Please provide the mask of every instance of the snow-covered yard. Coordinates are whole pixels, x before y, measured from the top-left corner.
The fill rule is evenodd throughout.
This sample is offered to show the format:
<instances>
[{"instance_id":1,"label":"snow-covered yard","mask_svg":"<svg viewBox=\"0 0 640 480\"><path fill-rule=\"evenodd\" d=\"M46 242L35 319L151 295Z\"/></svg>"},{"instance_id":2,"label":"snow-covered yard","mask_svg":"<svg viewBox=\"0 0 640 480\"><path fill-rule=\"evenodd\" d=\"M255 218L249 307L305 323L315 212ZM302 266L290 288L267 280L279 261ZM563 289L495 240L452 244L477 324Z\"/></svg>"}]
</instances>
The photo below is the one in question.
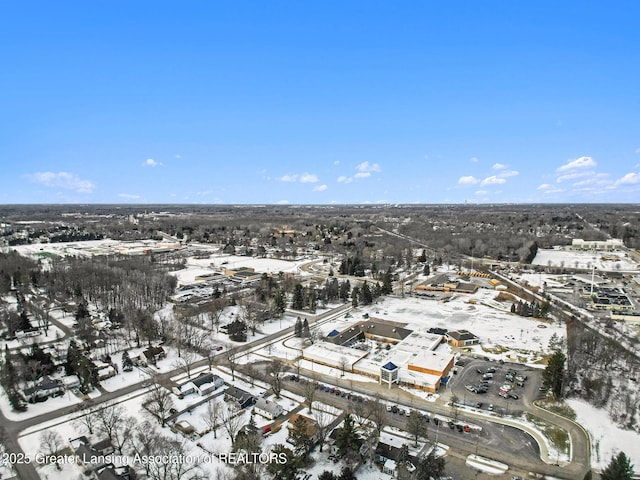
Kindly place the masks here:
<instances>
[{"instance_id":1,"label":"snow-covered yard","mask_svg":"<svg viewBox=\"0 0 640 480\"><path fill-rule=\"evenodd\" d=\"M586 429L589 433L591 441L592 467L600 469L604 468L615 454L622 451L631 459L631 463L635 466L634 470L636 474L640 474L640 436L637 432L621 429L615 426L605 410L596 408L582 400L570 399L566 402L576 412L576 421Z\"/></svg>"}]
</instances>

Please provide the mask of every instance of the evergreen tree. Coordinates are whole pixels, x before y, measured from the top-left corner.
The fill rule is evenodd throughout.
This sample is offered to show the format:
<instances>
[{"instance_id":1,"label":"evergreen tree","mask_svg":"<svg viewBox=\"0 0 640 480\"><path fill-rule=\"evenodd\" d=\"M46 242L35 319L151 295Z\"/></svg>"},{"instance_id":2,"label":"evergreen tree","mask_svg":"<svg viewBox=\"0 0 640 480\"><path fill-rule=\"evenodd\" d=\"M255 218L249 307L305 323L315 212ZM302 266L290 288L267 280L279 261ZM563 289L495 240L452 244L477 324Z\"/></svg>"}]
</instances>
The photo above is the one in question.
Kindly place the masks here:
<instances>
[{"instance_id":1,"label":"evergreen tree","mask_svg":"<svg viewBox=\"0 0 640 480\"><path fill-rule=\"evenodd\" d=\"M272 453L278 455L278 459L283 453L286 461L282 462L272 462L268 463L266 468L268 473L272 474L275 480L295 480L302 463L299 457L296 456L292 450L281 444L277 444L271 449Z\"/></svg>"},{"instance_id":2,"label":"evergreen tree","mask_svg":"<svg viewBox=\"0 0 640 480\"><path fill-rule=\"evenodd\" d=\"M65 366L64 364L66 375L73 375L77 373L78 361L81 354L78 346L74 340L71 340L67 352Z\"/></svg>"},{"instance_id":3,"label":"evergreen tree","mask_svg":"<svg viewBox=\"0 0 640 480\"><path fill-rule=\"evenodd\" d=\"M324 470L319 476L318 474L318 480L337 480L338 478L333 472L328 470Z\"/></svg>"},{"instance_id":4,"label":"evergreen tree","mask_svg":"<svg viewBox=\"0 0 640 480\"><path fill-rule=\"evenodd\" d=\"M289 429L289 436L291 439L291 443L296 447L295 452L303 460L307 458L313 447L313 442L309 434L307 421L303 416L299 416L294 423L292 428Z\"/></svg>"},{"instance_id":5,"label":"evergreen tree","mask_svg":"<svg viewBox=\"0 0 640 480\"><path fill-rule=\"evenodd\" d=\"M128 351L125 350L122 355L122 365L123 371L131 371L133 368L133 363L129 355Z\"/></svg>"},{"instance_id":6,"label":"evergreen tree","mask_svg":"<svg viewBox=\"0 0 640 480\"><path fill-rule=\"evenodd\" d=\"M76 311L75 318L77 320L81 319L90 318L90 314L88 310L88 306L86 301L87 300L81 299L78 304Z\"/></svg>"},{"instance_id":7,"label":"evergreen tree","mask_svg":"<svg viewBox=\"0 0 640 480\"><path fill-rule=\"evenodd\" d=\"M550 356L547 366L543 372L542 377L543 383L545 387L552 391L556 398L558 399L562 398L562 390L565 370L564 370L566 358L564 354L560 351L556 351Z\"/></svg>"},{"instance_id":8,"label":"evergreen tree","mask_svg":"<svg viewBox=\"0 0 640 480\"><path fill-rule=\"evenodd\" d=\"M383 279L382 292L384 294L390 294L393 292L392 283L392 274L390 268L389 268L385 274L383 276L382 281Z\"/></svg>"},{"instance_id":9,"label":"evergreen tree","mask_svg":"<svg viewBox=\"0 0 640 480\"><path fill-rule=\"evenodd\" d=\"M430 273L430 268L429 264L425 264L423 270L423 275L428 276L429 276L431 272Z\"/></svg>"},{"instance_id":10,"label":"evergreen tree","mask_svg":"<svg viewBox=\"0 0 640 480\"><path fill-rule=\"evenodd\" d=\"M373 296L371 292L370 288L366 280L363 284L360 292L361 296L361 300L363 305L371 305L373 301Z\"/></svg>"},{"instance_id":11,"label":"evergreen tree","mask_svg":"<svg viewBox=\"0 0 640 480\"><path fill-rule=\"evenodd\" d=\"M339 296L341 300L346 302L349 298L351 289L349 280L346 280L340 284L340 291Z\"/></svg>"},{"instance_id":12,"label":"evergreen tree","mask_svg":"<svg viewBox=\"0 0 640 480\"><path fill-rule=\"evenodd\" d=\"M24 310L22 310L19 317L20 321L18 330L25 331L29 331L33 329L33 327L29 319L27 312Z\"/></svg>"},{"instance_id":13,"label":"evergreen tree","mask_svg":"<svg viewBox=\"0 0 640 480\"><path fill-rule=\"evenodd\" d=\"M301 336L304 338L308 338L311 337L309 324L307 318L305 317L303 321L302 326Z\"/></svg>"},{"instance_id":14,"label":"evergreen tree","mask_svg":"<svg viewBox=\"0 0 640 480\"><path fill-rule=\"evenodd\" d=\"M351 414L347 413L344 418L343 425L338 431L338 433L335 444L338 450L338 456L342 457L349 452L358 450L360 446L360 439L353 419Z\"/></svg>"},{"instance_id":15,"label":"evergreen tree","mask_svg":"<svg viewBox=\"0 0 640 480\"><path fill-rule=\"evenodd\" d=\"M297 310L302 310L304 307L304 302L303 287L299 283L295 285L294 290L292 302L292 309Z\"/></svg>"},{"instance_id":16,"label":"evergreen tree","mask_svg":"<svg viewBox=\"0 0 640 480\"><path fill-rule=\"evenodd\" d=\"M355 287L354 287L351 293L352 302L352 306L355 308L358 307L359 301L360 290L357 286Z\"/></svg>"},{"instance_id":17,"label":"evergreen tree","mask_svg":"<svg viewBox=\"0 0 640 480\"><path fill-rule=\"evenodd\" d=\"M357 480L355 475L351 467L347 466L344 466L341 471L340 475L338 476L338 480Z\"/></svg>"},{"instance_id":18,"label":"evergreen tree","mask_svg":"<svg viewBox=\"0 0 640 480\"><path fill-rule=\"evenodd\" d=\"M624 452L620 452L616 455L612 456L611 460L607 466L602 472L600 476L601 480L631 480L633 477L633 465L631 464L629 459Z\"/></svg>"},{"instance_id":19,"label":"evergreen tree","mask_svg":"<svg viewBox=\"0 0 640 480\"><path fill-rule=\"evenodd\" d=\"M294 333L296 337L301 337L302 335L302 323L300 317L297 317L297 319L294 326Z\"/></svg>"},{"instance_id":20,"label":"evergreen tree","mask_svg":"<svg viewBox=\"0 0 640 480\"><path fill-rule=\"evenodd\" d=\"M412 476L413 480L429 480L442 477L445 472L445 461L443 457L436 457L435 450L431 450L429 454L419 459L418 464L417 464Z\"/></svg>"},{"instance_id":21,"label":"evergreen tree","mask_svg":"<svg viewBox=\"0 0 640 480\"><path fill-rule=\"evenodd\" d=\"M283 315L286 309L286 300L284 295L282 291L278 290L275 295L274 300L275 306L275 310L278 315Z\"/></svg>"},{"instance_id":22,"label":"evergreen tree","mask_svg":"<svg viewBox=\"0 0 640 480\"><path fill-rule=\"evenodd\" d=\"M7 391L14 389L17 381L17 374L14 362L13 356L10 352L7 345L5 343L5 350L4 361L0 370L0 379L2 384Z\"/></svg>"}]
</instances>

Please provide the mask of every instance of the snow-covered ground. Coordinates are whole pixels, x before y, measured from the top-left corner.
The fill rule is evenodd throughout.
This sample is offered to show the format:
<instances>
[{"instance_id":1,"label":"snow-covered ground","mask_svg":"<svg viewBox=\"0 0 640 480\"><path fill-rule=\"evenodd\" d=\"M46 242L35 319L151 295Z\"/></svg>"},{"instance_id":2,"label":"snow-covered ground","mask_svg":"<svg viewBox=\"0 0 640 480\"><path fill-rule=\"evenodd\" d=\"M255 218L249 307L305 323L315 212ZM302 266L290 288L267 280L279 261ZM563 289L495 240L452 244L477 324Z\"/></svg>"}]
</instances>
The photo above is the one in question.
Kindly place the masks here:
<instances>
[{"instance_id":1,"label":"snow-covered ground","mask_svg":"<svg viewBox=\"0 0 640 480\"><path fill-rule=\"evenodd\" d=\"M179 284L187 284L195 282L197 276L214 273L221 268L232 270L242 268L254 268L256 272L272 274L281 272L286 273L290 273L305 274L299 267L303 264L308 262L308 260L298 261L290 261L268 258L263 258L229 255L212 254L209 258L189 258L184 269L178 270L172 273L178 280Z\"/></svg>"},{"instance_id":2,"label":"snow-covered ground","mask_svg":"<svg viewBox=\"0 0 640 480\"><path fill-rule=\"evenodd\" d=\"M630 431L617 428L614 423L610 420L606 411L594 407L583 400L569 399L567 402L576 413L576 421L589 432L592 446L592 467L599 469L605 468L613 456L622 450L631 460L636 474L640 474L640 434Z\"/></svg>"},{"instance_id":3,"label":"snow-covered ground","mask_svg":"<svg viewBox=\"0 0 640 480\"><path fill-rule=\"evenodd\" d=\"M512 303L495 301L498 291L481 289L474 295L456 295L446 302L435 299L411 298L387 298L379 305L375 305L371 308L360 308L359 311L378 318L407 323L407 328L422 331L434 327L452 330L466 329L478 336L481 342L481 346L476 346L472 349L479 354L499 359L510 359L521 358L527 363L534 365L541 355L549 351L549 341L554 334L560 338L566 337L563 325L537 319L518 316L509 312ZM473 300L475 304L469 302Z\"/></svg>"},{"instance_id":4,"label":"snow-covered ground","mask_svg":"<svg viewBox=\"0 0 640 480\"><path fill-rule=\"evenodd\" d=\"M622 251L604 252L584 252L558 248L552 249L538 249L536 256L532 262L533 265L574 268L589 269L595 266L599 270L606 270L613 271L617 270L626 271L637 271L640 266L630 258L628 254Z\"/></svg>"}]
</instances>

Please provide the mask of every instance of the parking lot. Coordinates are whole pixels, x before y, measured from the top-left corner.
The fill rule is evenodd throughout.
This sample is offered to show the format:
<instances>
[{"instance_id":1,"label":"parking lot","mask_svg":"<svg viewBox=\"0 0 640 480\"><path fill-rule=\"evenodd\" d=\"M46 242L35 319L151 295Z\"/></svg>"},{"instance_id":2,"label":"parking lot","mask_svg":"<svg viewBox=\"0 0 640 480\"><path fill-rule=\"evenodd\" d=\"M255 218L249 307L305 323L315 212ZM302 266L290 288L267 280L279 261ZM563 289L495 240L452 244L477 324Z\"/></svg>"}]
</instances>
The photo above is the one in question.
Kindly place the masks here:
<instances>
[{"instance_id":1,"label":"parking lot","mask_svg":"<svg viewBox=\"0 0 640 480\"><path fill-rule=\"evenodd\" d=\"M456 397L457 403L472 407L504 414L519 412L523 410L523 402L529 403L543 396L545 392L540 390L542 370L518 364L504 363L466 357L461 356L462 360L456 363L457 374L452 375L450 389L452 395Z\"/></svg>"}]
</instances>

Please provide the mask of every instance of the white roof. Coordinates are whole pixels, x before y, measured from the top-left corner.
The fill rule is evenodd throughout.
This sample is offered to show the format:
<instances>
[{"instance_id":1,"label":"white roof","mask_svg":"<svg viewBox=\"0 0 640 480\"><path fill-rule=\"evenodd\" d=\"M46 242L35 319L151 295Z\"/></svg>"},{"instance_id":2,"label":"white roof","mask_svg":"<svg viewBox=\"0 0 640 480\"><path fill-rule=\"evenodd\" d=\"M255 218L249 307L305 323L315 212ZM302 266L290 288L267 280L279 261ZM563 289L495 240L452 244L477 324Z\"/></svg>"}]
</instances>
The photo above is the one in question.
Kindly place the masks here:
<instances>
[{"instance_id":1,"label":"white roof","mask_svg":"<svg viewBox=\"0 0 640 480\"><path fill-rule=\"evenodd\" d=\"M318 342L304 349L303 354L304 358L310 360L322 363L336 367L342 367L341 363L345 358L347 369L352 369L354 364L368 355L367 351L346 347L327 342Z\"/></svg>"}]
</instances>

